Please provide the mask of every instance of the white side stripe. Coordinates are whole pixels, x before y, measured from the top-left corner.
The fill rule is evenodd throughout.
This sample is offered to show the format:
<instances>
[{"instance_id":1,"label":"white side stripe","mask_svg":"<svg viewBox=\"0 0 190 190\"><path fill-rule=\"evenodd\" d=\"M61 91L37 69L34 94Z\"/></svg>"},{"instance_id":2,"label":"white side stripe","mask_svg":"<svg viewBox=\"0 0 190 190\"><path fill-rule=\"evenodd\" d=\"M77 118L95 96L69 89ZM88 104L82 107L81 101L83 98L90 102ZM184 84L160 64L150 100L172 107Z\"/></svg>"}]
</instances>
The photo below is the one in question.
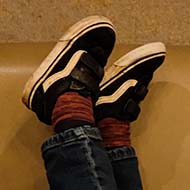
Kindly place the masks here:
<instances>
[{"instance_id":1,"label":"white side stripe","mask_svg":"<svg viewBox=\"0 0 190 190\"><path fill-rule=\"evenodd\" d=\"M87 52L86 51L80 50L76 52L69 61L66 66L62 71L58 72L55 74L51 76L43 83L43 87L44 93L46 92L51 85L55 82L60 79L68 76L74 68L78 62L83 53Z\"/></svg>"},{"instance_id":2,"label":"white side stripe","mask_svg":"<svg viewBox=\"0 0 190 190\"><path fill-rule=\"evenodd\" d=\"M126 92L129 87L134 86L137 84L137 80L131 79L129 80L128 80L121 85L112 95L106 96L101 96L96 103L96 106L104 103L110 103L114 102L118 99Z\"/></svg>"}]
</instances>

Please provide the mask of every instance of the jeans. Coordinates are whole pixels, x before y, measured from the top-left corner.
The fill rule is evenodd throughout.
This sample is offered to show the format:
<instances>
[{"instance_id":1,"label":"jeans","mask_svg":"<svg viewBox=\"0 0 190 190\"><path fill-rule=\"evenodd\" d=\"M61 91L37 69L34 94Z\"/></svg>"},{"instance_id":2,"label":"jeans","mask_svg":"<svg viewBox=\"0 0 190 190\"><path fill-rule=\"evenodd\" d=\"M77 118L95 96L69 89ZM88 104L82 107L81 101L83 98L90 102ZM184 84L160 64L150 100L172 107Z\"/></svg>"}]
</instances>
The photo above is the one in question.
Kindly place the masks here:
<instances>
[{"instance_id":1,"label":"jeans","mask_svg":"<svg viewBox=\"0 0 190 190\"><path fill-rule=\"evenodd\" d=\"M42 146L42 155L44 160L48 181L50 186L50 190L125 190L141 190L142 186L138 169L138 162L135 153L134 149L129 147L122 147L107 151L103 148L102 139L99 132L98 128L92 127L88 125L72 128L60 133L53 136L44 142Z\"/></svg>"}]
</instances>

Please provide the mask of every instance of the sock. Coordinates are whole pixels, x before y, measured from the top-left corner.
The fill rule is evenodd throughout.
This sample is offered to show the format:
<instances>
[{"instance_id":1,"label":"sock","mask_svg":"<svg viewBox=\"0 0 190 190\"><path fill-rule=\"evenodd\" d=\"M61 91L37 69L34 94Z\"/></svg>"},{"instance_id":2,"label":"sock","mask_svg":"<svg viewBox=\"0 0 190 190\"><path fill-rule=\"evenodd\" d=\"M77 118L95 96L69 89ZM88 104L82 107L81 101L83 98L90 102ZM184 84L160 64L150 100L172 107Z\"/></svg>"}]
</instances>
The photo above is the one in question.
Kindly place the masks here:
<instances>
[{"instance_id":1,"label":"sock","mask_svg":"<svg viewBox=\"0 0 190 190\"><path fill-rule=\"evenodd\" d=\"M103 118L98 124L103 140L103 141L105 148L117 147L126 146L131 146L130 135L130 126L128 121L122 121L115 118Z\"/></svg>"},{"instance_id":2,"label":"sock","mask_svg":"<svg viewBox=\"0 0 190 190\"><path fill-rule=\"evenodd\" d=\"M61 132L69 128L82 125L89 124L94 125L93 108L91 97L84 97L79 94L80 93L74 92L67 92L60 96L59 96L57 100L54 108L52 114L52 123L55 127L55 132Z\"/></svg>"}]
</instances>

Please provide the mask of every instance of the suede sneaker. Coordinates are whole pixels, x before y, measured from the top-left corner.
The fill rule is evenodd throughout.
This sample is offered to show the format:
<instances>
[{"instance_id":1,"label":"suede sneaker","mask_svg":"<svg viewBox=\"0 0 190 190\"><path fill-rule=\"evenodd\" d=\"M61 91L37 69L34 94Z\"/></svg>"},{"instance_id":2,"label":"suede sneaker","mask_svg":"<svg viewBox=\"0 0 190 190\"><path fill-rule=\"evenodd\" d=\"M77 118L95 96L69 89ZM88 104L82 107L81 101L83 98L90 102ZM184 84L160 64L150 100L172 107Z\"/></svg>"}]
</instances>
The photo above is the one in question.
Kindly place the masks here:
<instances>
[{"instance_id":1,"label":"suede sneaker","mask_svg":"<svg viewBox=\"0 0 190 190\"><path fill-rule=\"evenodd\" d=\"M137 119L140 112L139 104L145 97L148 91L148 85L152 79L154 73L164 61L166 53L166 49L164 44L160 42L153 42L155 43L150 43L137 48L131 51L122 57L111 66L105 72L104 78L100 84L100 92L98 101L96 102L95 113L95 118L97 122L104 118L109 117L116 118L122 120L126 120L131 122Z\"/></svg>"},{"instance_id":2,"label":"suede sneaker","mask_svg":"<svg viewBox=\"0 0 190 190\"><path fill-rule=\"evenodd\" d=\"M113 25L110 20L105 17L99 16L90 16L78 22L69 29L60 39L53 49L29 79L24 88L22 100L27 107L35 112L41 121L49 125L51 124L51 118L52 110L55 104L57 97L64 92L69 91L76 91L82 94L87 95L91 94L94 98L96 100L99 89L99 84L103 77L104 72L103 69L114 46L115 40L115 33Z\"/></svg>"}]
</instances>

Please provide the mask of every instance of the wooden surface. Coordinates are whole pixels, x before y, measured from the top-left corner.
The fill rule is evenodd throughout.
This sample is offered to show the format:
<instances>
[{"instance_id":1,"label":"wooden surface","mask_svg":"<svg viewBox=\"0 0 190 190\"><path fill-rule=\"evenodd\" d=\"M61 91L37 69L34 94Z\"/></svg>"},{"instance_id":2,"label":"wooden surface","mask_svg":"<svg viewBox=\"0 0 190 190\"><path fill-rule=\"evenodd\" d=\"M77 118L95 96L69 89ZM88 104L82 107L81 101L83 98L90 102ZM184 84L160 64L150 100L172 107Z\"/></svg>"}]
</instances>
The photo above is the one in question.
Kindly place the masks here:
<instances>
[{"instance_id":1,"label":"wooden surface","mask_svg":"<svg viewBox=\"0 0 190 190\"><path fill-rule=\"evenodd\" d=\"M150 87L150 91L148 95L141 105L142 111L138 120L132 124L132 142L137 151L139 158L141 172L145 190L187 190L190 185L190 155L189 151L190 145L190 128L189 124L190 114L190 47L168 47L168 53L167 58L164 64L156 73ZM48 186L40 150L41 143L52 134L51 128L47 128L46 126L39 122L33 113L25 108L21 101L22 91L25 83L30 75L38 66L54 45L53 43L43 43L39 44L0 44L0 116L1 120L0 135L0 190L47 190ZM110 60L110 64L120 56L124 54L131 48L124 45L117 45Z\"/></svg>"}]
</instances>

